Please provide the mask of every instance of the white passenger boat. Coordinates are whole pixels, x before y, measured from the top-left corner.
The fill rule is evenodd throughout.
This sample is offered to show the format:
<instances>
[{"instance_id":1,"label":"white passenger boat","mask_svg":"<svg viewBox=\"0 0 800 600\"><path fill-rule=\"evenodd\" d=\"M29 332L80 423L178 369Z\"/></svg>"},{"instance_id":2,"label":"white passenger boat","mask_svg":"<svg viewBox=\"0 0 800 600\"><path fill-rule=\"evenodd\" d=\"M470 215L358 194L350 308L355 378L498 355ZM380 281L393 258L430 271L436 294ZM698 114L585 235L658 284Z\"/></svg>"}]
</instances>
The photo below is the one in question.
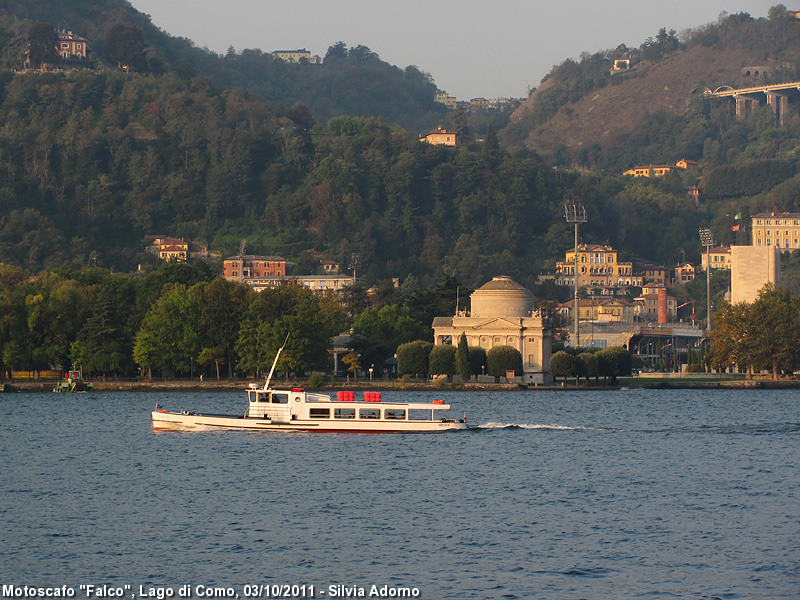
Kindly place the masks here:
<instances>
[{"instance_id":1,"label":"white passenger boat","mask_svg":"<svg viewBox=\"0 0 800 600\"><path fill-rule=\"evenodd\" d=\"M450 405L435 400L431 403L403 402L382 402L380 392L364 392L362 400L356 400L354 392L338 392L336 399L326 395L308 392L297 388L288 390L272 389L270 383L277 358L263 387L253 384L247 389L248 405L243 415L202 414L191 411L172 412L159 406L151 413L154 430L181 430L203 428L222 428L261 431L347 432L370 433L437 432L467 429L466 414L463 419L441 418L437 413L451 409Z\"/></svg>"}]
</instances>

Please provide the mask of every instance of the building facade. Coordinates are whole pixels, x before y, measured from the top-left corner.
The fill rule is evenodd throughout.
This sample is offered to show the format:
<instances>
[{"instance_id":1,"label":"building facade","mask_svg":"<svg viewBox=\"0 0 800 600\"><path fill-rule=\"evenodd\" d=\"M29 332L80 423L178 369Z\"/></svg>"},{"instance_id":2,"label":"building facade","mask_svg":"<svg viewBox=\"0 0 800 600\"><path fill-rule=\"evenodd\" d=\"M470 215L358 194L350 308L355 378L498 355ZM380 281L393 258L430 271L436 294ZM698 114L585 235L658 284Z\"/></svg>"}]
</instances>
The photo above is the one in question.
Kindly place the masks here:
<instances>
[{"instance_id":1,"label":"building facade","mask_svg":"<svg viewBox=\"0 0 800 600\"><path fill-rule=\"evenodd\" d=\"M487 351L496 346L506 345L516 348L523 356L523 383L550 383L552 379L549 369L552 341L552 332L547 318L534 308L534 298L531 292L507 276L496 277L474 292L470 297L471 310L458 312L454 317L436 317L433 322L435 345L451 344L457 345L461 335L465 334L469 345L483 348Z\"/></svg>"},{"instance_id":2,"label":"building facade","mask_svg":"<svg viewBox=\"0 0 800 600\"><path fill-rule=\"evenodd\" d=\"M174 260L186 261L189 255L189 244L181 239L164 236L152 236L152 241L146 250L159 256L159 258L165 261Z\"/></svg>"},{"instance_id":3,"label":"building facade","mask_svg":"<svg viewBox=\"0 0 800 600\"><path fill-rule=\"evenodd\" d=\"M59 55L62 59L69 60L73 59L80 60L86 60L88 53L88 40L80 36L76 35L71 31L63 29L57 30L58 38L58 51Z\"/></svg>"},{"instance_id":4,"label":"building facade","mask_svg":"<svg viewBox=\"0 0 800 600\"><path fill-rule=\"evenodd\" d=\"M800 249L800 213L776 213L760 213L755 215L751 218L752 246L773 246L785 251Z\"/></svg>"},{"instance_id":5,"label":"building facade","mask_svg":"<svg viewBox=\"0 0 800 600\"><path fill-rule=\"evenodd\" d=\"M270 277L284 277L286 274L286 260L279 256L240 255L228 258L223 261L223 276L227 279L241 281L249 284L251 280L257 280Z\"/></svg>"},{"instance_id":6,"label":"building facade","mask_svg":"<svg viewBox=\"0 0 800 600\"><path fill-rule=\"evenodd\" d=\"M302 49L292 50L277 50L272 52L272 56L285 62L298 63L302 61L306 61L312 64L320 64L321 60L319 56L310 54L311 52L303 48Z\"/></svg>"},{"instance_id":7,"label":"building facade","mask_svg":"<svg viewBox=\"0 0 800 600\"><path fill-rule=\"evenodd\" d=\"M720 246L710 249L708 253L704 252L701 258L701 270L705 271L708 267L709 260L711 265L711 269L722 269L731 270L731 246Z\"/></svg>"},{"instance_id":8,"label":"building facade","mask_svg":"<svg viewBox=\"0 0 800 600\"><path fill-rule=\"evenodd\" d=\"M696 272L695 266L688 262L683 262L675 268L675 272L674 279L677 283L684 284L694 279Z\"/></svg>"},{"instance_id":9,"label":"building facade","mask_svg":"<svg viewBox=\"0 0 800 600\"><path fill-rule=\"evenodd\" d=\"M662 285L670 285L672 282L672 270L664 266L648 264L643 264L641 267L641 273L643 276L645 283L654 283Z\"/></svg>"},{"instance_id":10,"label":"building facade","mask_svg":"<svg viewBox=\"0 0 800 600\"><path fill-rule=\"evenodd\" d=\"M749 303L756 300L761 289L768 284L780 285L780 248L776 246L732 246L731 298L731 304L745 302Z\"/></svg>"},{"instance_id":11,"label":"building facade","mask_svg":"<svg viewBox=\"0 0 800 600\"><path fill-rule=\"evenodd\" d=\"M435 145L456 146L457 140L457 133L454 131L445 129L440 126L436 129L426 134L422 134L420 137L420 141Z\"/></svg>"},{"instance_id":12,"label":"building facade","mask_svg":"<svg viewBox=\"0 0 800 600\"><path fill-rule=\"evenodd\" d=\"M637 279L633 274L633 266L631 262L618 262L617 251L609 246L584 244L577 247L577 261L575 249L568 250L565 254L565 260L556 263L556 284L574 286L576 275L578 279L578 287L597 286L637 285Z\"/></svg>"}]
</instances>

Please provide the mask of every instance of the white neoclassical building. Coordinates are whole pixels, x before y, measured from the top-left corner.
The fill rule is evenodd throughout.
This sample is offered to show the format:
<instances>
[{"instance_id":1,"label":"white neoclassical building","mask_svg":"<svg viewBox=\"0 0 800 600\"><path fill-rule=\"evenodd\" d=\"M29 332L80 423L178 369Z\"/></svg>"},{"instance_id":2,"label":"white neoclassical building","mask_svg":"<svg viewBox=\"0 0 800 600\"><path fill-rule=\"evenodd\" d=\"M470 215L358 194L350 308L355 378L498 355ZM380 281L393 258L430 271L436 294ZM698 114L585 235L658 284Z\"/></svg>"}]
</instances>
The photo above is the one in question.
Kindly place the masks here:
<instances>
[{"instance_id":1,"label":"white neoclassical building","mask_svg":"<svg viewBox=\"0 0 800 600\"><path fill-rule=\"evenodd\" d=\"M454 317L435 317L433 323L435 345L450 344L457 345L461 334L465 334L469 345L483 348L487 351L493 347L503 345L511 346L519 350L523 358L523 382L549 384L552 380L549 369L552 340L552 334L547 318L534 308L534 296L530 291L506 276L498 276L472 293L470 297L471 311L459 311Z\"/></svg>"}]
</instances>

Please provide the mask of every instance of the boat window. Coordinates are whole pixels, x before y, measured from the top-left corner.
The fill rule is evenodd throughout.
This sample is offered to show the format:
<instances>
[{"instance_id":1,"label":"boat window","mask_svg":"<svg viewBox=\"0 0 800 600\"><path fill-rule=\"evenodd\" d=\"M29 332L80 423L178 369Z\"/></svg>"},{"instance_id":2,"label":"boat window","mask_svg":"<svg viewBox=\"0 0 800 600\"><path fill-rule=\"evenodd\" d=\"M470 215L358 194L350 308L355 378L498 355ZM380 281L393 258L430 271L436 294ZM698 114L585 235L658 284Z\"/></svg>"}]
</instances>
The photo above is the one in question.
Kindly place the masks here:
<instances>
[{"instance_id":1,"label":"boat window","mask_svg":"<svg viewBox=\"0 0 800 600\"><path fill-rule=\"evenodd\" d=\"M330 408L311 408L309 412L310 418L315 419L330 418Z\"/></svg>"},{"instance_id":2,"label":"boat window","mask_svg":"<svg viewBox=\"0 0 800 600\"><path fill-rule=\"evenodd\" d=\"M370 408L365 409L361 408L359 412L359 418L364 419L380 419L380 409Z\"/></svg>"},{"instance_id":3,"label":"boat window","mask_svg":"<svg viewBox=\"0 0 800 600\"><path fill-rule=\"evenodd\" d=\"M355 419L355 408L336 408L334 411L334 418L341 419Z\"/></svg>"},{"instance_id":4,"label":"boat window","mask_svg":"<svg viewBox=\"0 0 800 600\"><path fill-rule=\"evenodd\" d=\"M288 404L289 399L288 394L284 393L273 393L271 402L278 404Z\"/></svg>"},{"instance_id":5,"label":"boat window","mask_svg":"<svg viewBox=\"0 0 800 600\"><path fill-rule=\"evenodd\" d=\"M410 409L408 416L409 420L421 421L425 421L432 420L433 416L433 411L428 409Z\"/></svg>"},{"instance_id":6,"label":"boat window","mask_svg":"<svg viewBox=\"0 0 800 600\"><path fill-rule=\"evenodd\" d=\"M260 402L267 402L269 401L269 397L267 393L257 393L257 400Z\"/></svg>"},{"instance_id":7,"label":"boat window","mask_svg":"<svg viewBox=\"0 0 800 600\"><path fill-rule=\"evenodd\" d=\"M405 419L406 411L403 409L386 409L384 412L385 419L401 420Z\"/></svg>"}]
</instances>

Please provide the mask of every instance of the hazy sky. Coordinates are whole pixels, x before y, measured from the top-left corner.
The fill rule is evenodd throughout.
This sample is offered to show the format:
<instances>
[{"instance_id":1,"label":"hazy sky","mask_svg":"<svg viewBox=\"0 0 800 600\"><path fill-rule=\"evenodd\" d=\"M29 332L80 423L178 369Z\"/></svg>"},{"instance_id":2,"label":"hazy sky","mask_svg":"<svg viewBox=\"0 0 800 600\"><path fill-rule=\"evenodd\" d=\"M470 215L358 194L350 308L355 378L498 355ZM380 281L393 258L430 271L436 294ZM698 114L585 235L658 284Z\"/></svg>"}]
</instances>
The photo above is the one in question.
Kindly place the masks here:
<instances>
[{"instance_id":1,"label":"hazy sky","mask_svg":"<svg viewBox=\"0 0 800 600\"><path fill-rule=\"evenodd\" d=\"M524 96L555 65L567 58L578 59L582 51L594 52L617 47L621 42L634 48L663 28L679 31L715 21L721 12L748 12L754 17L765 17L770 6L782 3L778 0L556 0L549 2L530 0L298 0L129 0L136 9L152 16L152 22L170 34L191 39L198 45L224 54L231 45L238 51L249 48L267 50L305 48L324 57L328 47L341 39L349 46L366 45L384 60L399 67L414 65L431 74L439 87L463 100L478 97Z\"/></svg>"}]
</instances>

